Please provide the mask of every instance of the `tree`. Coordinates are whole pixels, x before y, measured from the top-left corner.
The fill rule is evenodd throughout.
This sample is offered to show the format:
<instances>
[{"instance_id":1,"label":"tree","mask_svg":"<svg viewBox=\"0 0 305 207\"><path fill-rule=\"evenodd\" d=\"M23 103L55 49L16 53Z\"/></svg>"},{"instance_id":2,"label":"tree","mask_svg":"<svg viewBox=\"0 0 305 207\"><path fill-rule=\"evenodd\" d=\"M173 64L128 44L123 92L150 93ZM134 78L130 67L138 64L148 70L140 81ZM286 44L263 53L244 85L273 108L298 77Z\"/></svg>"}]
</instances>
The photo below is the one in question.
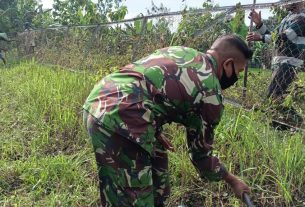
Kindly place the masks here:
<instances>
[{"instance_id":1,"label":"tree","mask_svg":"<svg viewBox=\"0 0 305 207\"><path fill-rule=\"evenodd\" d=\"M14 24L14 19L11 17L15 16L13 14L17 15L17 3L16 1L6 0L2 0L0 6L0 32L10 32L13 28Z\"/></svg>"},{"instance_id":2,"label":"tree","mask_svg":"<svg viewBox=\"0 0 305 207\"><path fill-rule=\"evenodd\" d=\"M237 34L243 38L245 39L248 32L248 28L245 23L245 9L244 11L241 7L241 5L240 3L236 5L237 10L236 11L235 17L231 20L230 25L230 27L233 33Z\"/></svg>"},{"instance_id":3,"label":"tree","mask_svg":"<svg viewBox=\"0 0 305 207\"><path fill-rule=\"evenodd\" d=\"M253 55L252 60L254 63L256 68L257 67L261 67L269 69L271 68L272 50L272 46L269 44L265 44L261 42L256 42L253 44L253 48L252 48L254 52Z\"/></svg>"},{"instance_id":4,"label":"tree","mask_svg":"<svg viewBox=\"0 0 305 207\"><path fill-rule=\"evenodd\" d=\"M277 21L276 23L279 24L280 24L280 23L284 17L288 15L288 11L279 6L275 6L271 8L271 12L272 12Z\"/></svg>"},{"instance_id":5,"label":"tree","mask_svg":"<svg viewBox=\"0 0 305 207\"><path fill-rule=\"evenodd\" d=\"M102 19L98 11L97 4L96 4L91 0L55 0L53 6L53 17L56 22L65 25L72 25L87 24L100 23Z\"/></svg>"},{"instance_id":6,"label":"tree","mask_svg":"<svg viewBox=\"0 0 305 207\"><path fill-rule=\"evenodd\" d=\"M36 0L1 0L0 9L0 27L3 32L14 32L19 31L23 29L23 24L26 22L30 22L31 24L34 18L35 18L36 10L38 7L38 1Z\"/></svg>"},{"instance_id":7,"label":"tree","mask_svg":"<svg viewBox=\"0 0 305 207\"><path fill-rule=\"evenodd\" d=\"M53 13L53 17L57 23L65 25L91 24L108 22L110 20L116 21L124 18L128 11L126 6L122 6L122 2L125 0L100 0L96 3L92 0L54 0L53 9L54 9Z\"/></svg>"},{"instance_id":8,"label":"tree","mask_svg":"<svg viewBox=\"0 0 305 207\"><path fill-rule=\"evenodd\" d=\"M108 16L111 22L112 21L118 21L123 20L128 12L128 10L126 6L122 6L116 9L117 10L109 11Z\"/></svg>"},{"instance_id":9,"label":"tree","mask_svg":"<svg viewBox=\"0 0 305 207\"><path fill-rule=\"evenodd\" d=\"M107 22L108 20L107 15L108 17L108 14L114 11L120 10L119 9L122 5L122 3L126 0L98 0L97 7L99 11L99 12L102 22Z\"/></svg>"},{"instance_id":10,"label":"tree","mask_svg":"<svg viewBox=\"0 0 305 207\"><path fill-rule=\"evenodd\" d=\"M40 4L36 10L36 14L32 21L32 24L37 28L45 28L53 24L54 22L54 20L52 15L52 11L51 9L43 10L41 5Z\"/></svg>"},{"instance_id":11,"label":"tree","mask_svg":"<svg viewBox=\"0 0 305 207\"><path fill-rule=\"evenodd\" d=\"M222 35L230 32L231 30L227 21L222 21L226 19L223 15L223 13L218 14L214 15L209 10L215 6L211 1L205 1L202 8L208 11L203 14L199 15L195 11L194 13L192 8L187 12L182 15L182 20L178 26L178 30L176 34L174 39L173 44L178 45L182 45L198 49L198 50L203 51L207 50L215 40L217 38ZM220 17L221 21L218 21ZM213 25L213 27L210 26Z\"/></svg>"}]
</instances>

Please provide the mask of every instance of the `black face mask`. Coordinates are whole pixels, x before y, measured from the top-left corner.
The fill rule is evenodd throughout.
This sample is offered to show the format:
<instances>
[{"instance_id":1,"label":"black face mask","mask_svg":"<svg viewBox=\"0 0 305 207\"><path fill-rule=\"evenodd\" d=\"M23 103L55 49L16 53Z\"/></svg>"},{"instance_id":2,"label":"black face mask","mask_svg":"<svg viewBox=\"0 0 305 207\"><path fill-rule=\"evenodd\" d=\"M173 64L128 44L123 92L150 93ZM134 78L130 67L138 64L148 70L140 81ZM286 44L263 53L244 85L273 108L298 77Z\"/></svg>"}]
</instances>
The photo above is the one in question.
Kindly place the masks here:
<instances>
[{"instance_id":1,"label":"black face mask","mask_svg":"<svg viewBox=\"0 0 305 207\"><path fill-rule=\"evenodd\" d=\"M237 83L238 78L235 71L235 67L233 62L232 61L233 75L232 73L231 77L227 77L225 71L223 67L223 72L222 76L220 80L220 84L223 91L224 90L235 84L236 81Z\"/></svg>"}]
</instances>

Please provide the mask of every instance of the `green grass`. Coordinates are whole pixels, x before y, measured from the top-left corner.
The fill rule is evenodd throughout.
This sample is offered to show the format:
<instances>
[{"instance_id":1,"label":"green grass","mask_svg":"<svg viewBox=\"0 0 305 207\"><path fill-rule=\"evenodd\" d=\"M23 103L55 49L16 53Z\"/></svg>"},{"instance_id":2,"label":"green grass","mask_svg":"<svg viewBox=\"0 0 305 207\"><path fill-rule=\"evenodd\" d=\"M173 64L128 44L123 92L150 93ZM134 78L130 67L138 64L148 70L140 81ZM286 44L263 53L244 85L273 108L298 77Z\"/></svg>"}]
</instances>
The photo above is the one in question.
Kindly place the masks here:
<instances>
[{"instance_id":1,"label":"green grass","mask_svg":"<svg viewBox=\"0 0 305 207\"><path fill-rule=\"evenodd\" d=\"M59 202L63 206L88 206L97 202L96 175L95 165L89 141L81 121L81 106L92 86L89 75L83 74L76 74L57 69L53 70L37 65L33 62L6 69L1 69L0 86L1 107L0 112L0 159L0 206L58 206Z\"/></svg>"},{"instance_id":2,"label":"green grass","mask_svg":"<svg viewBox=\"0 0 305 207\"><path fill-rule=\"evenodd\" d=\"M97 206L98 200L97 174L94 157L89 140L81 120L81 106L92 88L97 78L85 73L71 73L58 68L52 69L33 62L28 62L5 69L1 67L0 87L0 206ZM229 170L240 176L251 186L253 199L258 206L305 206L305 196L305 136L301 133L279 132L268 126L268 118L257 112L246 112L226 105L226 111L222 120L216 131L215 153L219 155ZM209 183L199 178L188 158L186 150L184 130L179 125L167 126L166 135L171 138L176 148L177 153L170 153L170 165L172 189L172 195L167 206L175 206L182 202L194 207L201 206L242 206L239 200L235 198L227 185L222 182L218 183Z\"/></svg>"},{"instance_id":3,"label":"green grass","mask_svg":"<svg viewBox=\"0 0 305 207\"><path fill-rule=\"evenodd\" d=\"M226 165L228 169L241 177L252 187L253 195L258 206L291 206L304 205L305 199L304 186L305 188L305 174L304 135L300 133L278 132L269 127L266 118L261 114L244 112L227 106L225 114L221 122L216 131L216 139L215 151ZM188 192L185 194L194 196L193 201L197 200L199 196L202 200L203 206L220 206L223 204L230 206L241 206L231 193L225 195L229 187L221 183L215 184L208 184L200 181L190 164L186 160L186 156L183 149L176 154L172 154L171 159L177 161L171 163L172 170L175 174L174 178L179 176L179 180L173 179L181 185L175 185L174 190L174 194L176 200L181 199L181 192ZM177 147L181 146L183 137L181 134L178 143L175 141Z\"/></svg>"}]
</instances>

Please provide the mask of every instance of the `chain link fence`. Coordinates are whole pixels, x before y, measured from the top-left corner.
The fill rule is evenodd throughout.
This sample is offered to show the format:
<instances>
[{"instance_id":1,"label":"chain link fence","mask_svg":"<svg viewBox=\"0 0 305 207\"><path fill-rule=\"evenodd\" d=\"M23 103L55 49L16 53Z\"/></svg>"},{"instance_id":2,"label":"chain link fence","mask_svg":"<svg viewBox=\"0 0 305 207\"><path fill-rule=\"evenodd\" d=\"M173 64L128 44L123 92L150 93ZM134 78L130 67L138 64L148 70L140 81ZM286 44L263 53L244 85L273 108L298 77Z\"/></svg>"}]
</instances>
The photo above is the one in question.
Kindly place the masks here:
<instances>
[{"instance_id":1,"label":"chain link fence","mask_svg":"<svg viewBox=\"0 0 305 207\"><path fill-rule=\"evenodd\" d=\"M232 33L231 23L239 10L245 11L244 19L253 7L252 5L238 5L231 7L218 7L201 10L194 10L139 17L118 22L94 25L84 25L68 26L54 25L44 29L28 30L17 34L10 34L10 38L17 41L10 42L9 61L33 58L39 63L58 66L75 71L84 70L92 72L97 72L101 77L160 48L175 45L181 45L194 48L205 52L220 35ZM305 37L305 22L294 24L294 29L301 33L296 36L304 36L291 41L288 37L281 36L286 27L270 29L270 44L256 43L252 46L255 50L254 57L250 64L247 85L247 96L243 98L243 82L239 81L232 89L224 92L225 97L234 103L238 103L247 108L267 109L268 114L275 119L293 126L304 127L303 121L305 113L305 83L304 64L295 60L304 60L305 41L301 38ZM279 6L284 3L270 4L256 4L258 9L270 8L270 6ZM288 60L281 59L284 56L293 57ZM277 63L280 59L281 64Z\"/></svg>"}]
</instances>

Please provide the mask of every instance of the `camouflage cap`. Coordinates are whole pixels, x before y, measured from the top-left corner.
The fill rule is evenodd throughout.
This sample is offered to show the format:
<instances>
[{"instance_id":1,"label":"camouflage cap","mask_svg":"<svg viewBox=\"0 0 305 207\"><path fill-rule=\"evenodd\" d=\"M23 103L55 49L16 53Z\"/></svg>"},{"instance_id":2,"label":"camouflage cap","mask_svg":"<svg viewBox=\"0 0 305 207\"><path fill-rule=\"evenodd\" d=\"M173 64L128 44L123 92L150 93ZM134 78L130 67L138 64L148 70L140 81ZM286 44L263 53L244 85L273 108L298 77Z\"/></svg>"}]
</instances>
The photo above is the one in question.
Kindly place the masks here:
<instances>
[{"instance_id":1,"label":"camouflage cap","mask_svg":"<svg viewBox=\"0 0 305 207\"><path fill-rule=\"evenodd\" d=\"M6 33L0 33L0 40L3 40L8 41L9 40L8 37Z\"/></svg>"},{"instance_id":2,"label":"camouflage cap","mask_svg":"<svg viewBox=\"0 0 305 207\"><path fill-rule=\"evenodd\" d=\"M24 25L24 29L30 29L31 25L30 22L25 22Z\"/></svg>"}]
</instances>

